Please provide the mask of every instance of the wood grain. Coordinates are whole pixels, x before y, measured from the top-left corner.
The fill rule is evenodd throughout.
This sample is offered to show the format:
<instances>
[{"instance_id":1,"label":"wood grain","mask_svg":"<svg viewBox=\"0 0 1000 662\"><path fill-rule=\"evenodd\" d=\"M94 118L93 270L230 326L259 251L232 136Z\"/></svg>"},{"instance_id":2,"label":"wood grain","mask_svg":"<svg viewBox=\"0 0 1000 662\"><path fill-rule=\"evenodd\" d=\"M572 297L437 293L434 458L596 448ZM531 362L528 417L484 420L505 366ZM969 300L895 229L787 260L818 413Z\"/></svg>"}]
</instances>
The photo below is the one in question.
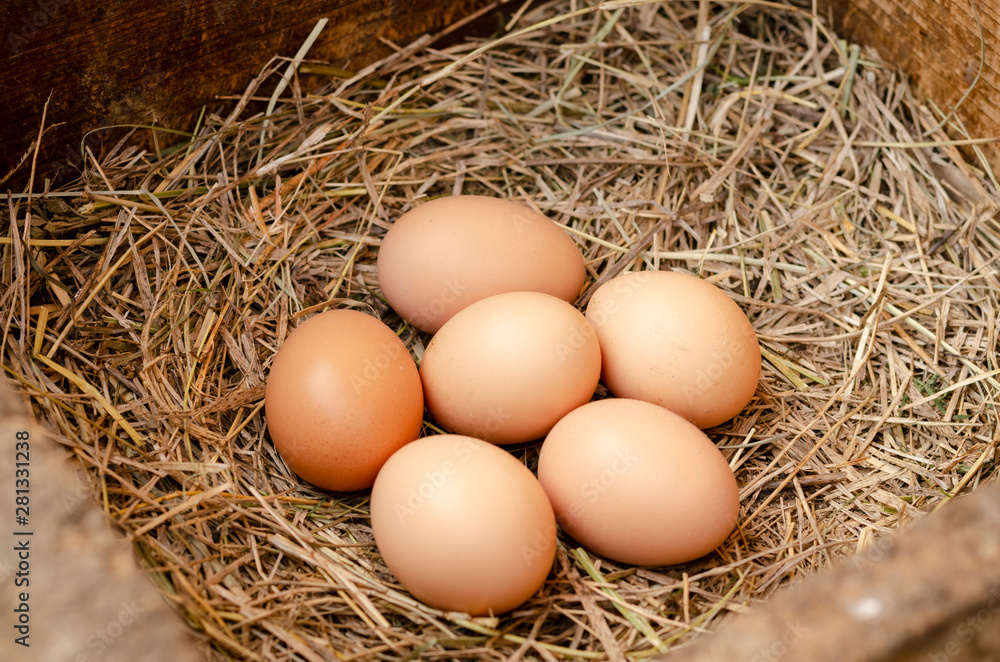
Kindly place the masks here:
<instances>
[{"instance_id":1,"label":"wood grain","mask_svg":"<svg viewBox=\"0 0 1000 662\"><path fill-rule=\"evenodd\" d=\"M293 56L320 17L331 19L307 57L330 62L344 68L357 68L392 51L381 39L401 45L424 33L436 31L488 4L487 0L303 0L170 0L155 3L138 0L96 4L88 0L28 0L0 4L0 85L7 99L0 106L0 181L5 177L37 137L43 106L51 94L47 125L52 127L42 144L38 181L59 171L66 177L80 164L80 142L88 129L124 124L149 123L190 131L203 105L208 112L222 112L228 103L217 100L215 95L239 93L274 55ZM88 144L96 151L118 137L121 132L103 131L89 135ZM30 159L0 189L25 182ZM302 76L306 87L327 79L317 76ZM164 143L174 142L162 133Z\"/></svg>"},{"instance_id":2,"label":"wood grain","mask_svg":"<svg viewBox=\"0 0 1000 662\"><path fill-rule=\"evenodd\" d=\"M812 662L997 662L1000 654L1000 483L980 485L971 495L960 497L893 537L876 540L856 556L776 594L773 599L730 621L686 650L668 654L663 662L715 662L721 660L808 660Z\"/></svg>"},{"instance_id":3,"label":"wood grain","mask_svg":"<svg viewBox=\"0 0 1000 662\"><path fill-rule=\"evenodd\" d=\"M822 15L832 15L835 29L841 36L876 49L882 58L896 65L911 78L915 88L922 97L932 101L945 112L951 111L974 82L975 87L956 112L973 137L1000 137L1000 36L1000 0L819 0ZM1000 151L993 145L986 148L995 166L1000 163Z\"/></svg>"},{"instance_id":4,"label":"wood grain","mask_svg":"<svg viewBox=\"0 0 1000 662\"><path fill-rule=\"evenodd\" d=\"M241 90L274 54L293 55L319 17L328 17L331 21L308 56L348 68L361 66L390 52L381 39L402 44L425 32L435 31L488 4L486 0L258 0L246 3L235 0L173 0L151 4L139 0L95 5L85 0L30 0L0 5L0 88L8 93L0 112L0 180L4 179L27 152L38 132L42 109L51 94L46 134L39 157L38 180L58 174L69 177L80 164L80 144L87 130L123 124L148 123L189 131L200 109L222 113L227 105L215 95ZM846 38L877 48L881 56L910 75L918 92L948 111L954 107L980 71L980 33L986 42L981 77L957 113L975 137L1000 136L1000 59L997 36L1000 25L1000 0L820 0L820 12L833 16L835 28ZM86 143L96 151L122 134L107 129L89 134ZM1 187L19 189L27 179L29 159ZM1000 149L986 147L995 163L1000 163ZM304 85L317 84L321 77L303 76ZM978 8L978 25L972 3Z\"/></svg>"},{"instance_id":5,"label":"wood grain","mask_svg":"<svg viewBox=\"0 0 1000 662\"><path fill-rule=\"evenodd\" d=\"M0 378L0 585L0 611L3 615L3 635L0 639L0 661L9 662L195 662L207 659L195 644L193 633L138 568L131 546L112 529L85 479L77 476L63 448L52 442L30 418L8 380ZM17 477L23 478L26 468L29 496L27 525L16 524L15 507ZM28 436L27 464L18 475L15 442L19 432ZM15 630L24 613L25 630Z\"/></svg>"}]
</instances>

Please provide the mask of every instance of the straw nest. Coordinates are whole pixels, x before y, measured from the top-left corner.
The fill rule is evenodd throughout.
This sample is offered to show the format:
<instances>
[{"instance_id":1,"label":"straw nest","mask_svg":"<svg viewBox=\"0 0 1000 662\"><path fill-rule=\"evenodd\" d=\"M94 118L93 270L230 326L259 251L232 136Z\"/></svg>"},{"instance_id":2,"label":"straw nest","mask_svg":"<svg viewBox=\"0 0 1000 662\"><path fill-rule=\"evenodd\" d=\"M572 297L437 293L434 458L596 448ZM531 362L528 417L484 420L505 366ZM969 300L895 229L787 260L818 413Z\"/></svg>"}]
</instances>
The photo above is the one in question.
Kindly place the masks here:
<instances>
[{"instance_id":1,"label":"straw nest","mask_svg":"<svg viewBox=\"0 0 1000 662\"><path fill-rule=\"evenodd\" d=\"M4 373L31 397L39 421L78 459L95 499L133 542L139 561L216 659L638 659L692 642L718 623L929 512L997 472L998 189L987 161L955 117L919 103L901 78L872 54L842 43L809 10L770 3L607 3L598 9L567 1L524 5L494 38L439 48L427 38L354 75L304 60L269 116L265 106L290 62L278 59L250 84L227 117L206 116L192 134L156 132L159 149L142 151L124 142L87 159L80 180L58 191L9 196L0 301ZM710 431L735 470L743 499L738 529L714 554L681 567L635 568L594 557L563 535L549 580L535 597L509 615L477 619L427 608L394 582L371 539L367 493L335 494L311 489L288 471L269 442L261 402L270 360L288 332L304 317L329 307L356 307L377 315L396 330L419 361L429 337L406 326L380 297L374 264L381 235L397 216L424 199L459 193L487 194L525 202L567 227L585 255L591 283L631 268L694 272L723 288L744 308L759 334L764 364L758 394L740 416ZM320 94L301 93L303 76L325 77ZM510 449L534 467L537 443Z\"/></svg>"}]
</instances>

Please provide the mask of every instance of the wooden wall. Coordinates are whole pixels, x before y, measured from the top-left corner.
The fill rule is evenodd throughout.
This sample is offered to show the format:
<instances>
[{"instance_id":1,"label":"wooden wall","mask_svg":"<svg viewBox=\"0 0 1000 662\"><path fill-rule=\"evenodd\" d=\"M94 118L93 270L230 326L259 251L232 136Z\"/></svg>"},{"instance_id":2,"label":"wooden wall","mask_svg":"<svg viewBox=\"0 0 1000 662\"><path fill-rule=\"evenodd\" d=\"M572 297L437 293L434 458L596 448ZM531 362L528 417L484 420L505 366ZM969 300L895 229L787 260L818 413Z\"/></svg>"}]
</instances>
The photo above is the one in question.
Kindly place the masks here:
<instances>
[{"instance_id":1,"label":"wooden wall","mask_svg":"<svg viewBox=\"0 0 1000 662\"><path fill-rule=\"evenodd\" d=\"M401 44L424 32L434 32L487 5L489 0L193 0L94 2L86 0L26 0L0 3L0 87L7 95L0 107L0 190L22 188L26 179L27 163L12 177L6 177L37 136L42 108L52 94L36 182L62 169L64 176L80 163L79 146L85 130L114 124L155 122L162 126L190 129L200 109L220 110L216 93L240 91L274 54L293 55L321 16L331 19L309 56L356 68L389 52L379 37ZM1000 59L997 34L1000 29L1000 0L818 0L821 13L833 16L836 29L849 39L873 46L912 77L919 92L948 110L957 103L980 69L980 31L972 8L975 1L985 43L985 57L978 83L958 113L976 137L1000 135ZM114 134L101 132L89 138L93 144Z\"/></svg>"},{"instance_id":2,"label":"wooden wall","mask_svg":"<svg viewBox=\"0 0 1000 662\"><path fill-rule=\"evenodd\" d=\"M379 38L402 44L424 33L437 31L489 4L489 0L190 0L93 2L89 0L23 0L0 3L0 85L6 97L0 105L0 191L24 186L26 167L3 183L5 177L37 137L43 106L51 95L39 177L79 164L80 141L86 129L124 123L147 123L155 120L158 125L190 130L204 104L210 112L223 105L214 100L215 94L240 92L274 54L293 56L322 16L331 19L308 56L347 67L359 67L391 52ZM95 144L103 136L95 135L90 140Z\"/></svg>"},{"instance_id":3,"label":"wooden wall","mask_svg":"<svg viewBox=\"0 0 1000 662\"><path fill-rule=\"evenodd\" d=\"M1000 137L1000 0L819 0L821 14L833 16L835 28L840 35L853 41L876 48L882 58L897 65L910 76L917 92L947 112L955 106L975 81L975 86L956 112L974 137ZM994 164L1000 164L1000 150L993 146L987 148Z\"/></svg>"}]
</instances>

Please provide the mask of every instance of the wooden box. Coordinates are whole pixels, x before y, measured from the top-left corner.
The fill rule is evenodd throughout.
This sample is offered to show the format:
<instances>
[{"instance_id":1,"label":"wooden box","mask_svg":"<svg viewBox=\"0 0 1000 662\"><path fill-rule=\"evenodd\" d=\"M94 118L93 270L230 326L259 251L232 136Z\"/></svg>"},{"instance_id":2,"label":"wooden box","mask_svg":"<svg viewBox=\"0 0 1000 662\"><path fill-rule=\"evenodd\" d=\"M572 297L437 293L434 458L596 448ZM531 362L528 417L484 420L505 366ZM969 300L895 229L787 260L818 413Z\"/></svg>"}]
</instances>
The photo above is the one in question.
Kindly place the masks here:
<instances>
[{"instance_id":1,"label":"wooden box","mask_svg":"<svg viewBox=\"0 0 1000 662\"><path fill-rule=\"evenodd\" d=\"M0 87L10 92L0 112L0 183L7 188L26 179L47 100L45 132L37 163L39 177L68 178L82 164L81 145L94 149L123 133L100 128L141 124L190 129L202 109L213 113L226 105L216 95L241 89L276 53L291 57L319 18L331 20L307 57L355 69L390 51L389 43L402 44L424 33L446 29L489 7L515 5L477 0L452 0L448 2L389 0L324 0L260 1L247 7L235 0L172 0L162 3L125 2L96 5L78 0L29 0L0 6L0 24L6 27L0 47ZM1000 27L1000 5L994 0L819 0L818 8L844 37L872 47L912 77L917 89L946 113L953 108L974 136L1000 135L1000 108L996 102L1000 73L996 36Z\"/></svg>"},{"instance_id":2,"label":"wooden box","mask_svg":"<svg viewBox=\"0 0 1000 662\"><path fill-rule=\"evenodd\" d=\"M430 1L266 0L248 4L229 0L171 0L161 4L131 1L96 5L78 0L32 0L0 6L0 23L6 27L0 45L0 83L9 96L0 107L0 189L17 193L33 176L34 190L75 177L87 150L96 153L136 125L189 130L204 113L221 113L233 101L225 96L243 88L277 53L292 57L318 20L326 17L330 23L305 57L325 63L324 76L341 67L345 76L424 33L467 30L475 18L488 33L519 7L485 0ZM811 579L783 599L704 646L676 654L678 659L807 659L856 660L929 659L947 648L966 624L999 618L997 490L984 488L949 520L935 516L910 538L866 562ZM996 102L1000 80L1000 4L995 0L819 0L817 11L832 18L833 27L844 37L873 48L911 77L917 92L949 119L959 120L974 138L1000 137L1000 111ZM877 618L880 606L865 597L868 589L879 590L880 600L906 599L895 608L914 626L887 636ZM995 624L975 630L977 644L948 659L995 659L1000 649ZM0 428L7 433L28 428L10 393L0 394ZM979 142L993 164L999 163L995 144ZM849 638L844 657L832 645ZM953 570L961 568L963 581L951 581ZM308 72L296 82L311 86ZM811 2L793 3L811 12ZM765 639L752 639L753 629Z\"/></svg>"}]
</instances>

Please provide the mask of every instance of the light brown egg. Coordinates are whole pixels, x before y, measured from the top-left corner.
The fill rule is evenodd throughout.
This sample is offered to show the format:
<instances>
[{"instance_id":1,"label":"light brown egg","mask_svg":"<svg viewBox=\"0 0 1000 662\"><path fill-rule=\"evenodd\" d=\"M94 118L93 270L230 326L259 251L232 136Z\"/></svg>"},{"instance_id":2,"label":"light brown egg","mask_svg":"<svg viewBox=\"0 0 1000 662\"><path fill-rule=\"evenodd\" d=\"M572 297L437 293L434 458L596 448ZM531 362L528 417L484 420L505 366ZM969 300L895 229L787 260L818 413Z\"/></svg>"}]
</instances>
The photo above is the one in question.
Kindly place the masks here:
<instances>
[{"instance_id":1,"label":"light brown egg","mask_svg":"<svg viewBox=\"0 0 1000 662\"><path fill-rule=\"evenodd\" d=\"M602 379L614 396L644 400L671 409L702 428L715 426L733 417L747 405L755 392L761 369L760 349L753 327L739 306L719 288L692 275L659 271L641 271L618 276L599 287L588 303L586 315L595 328L602 351Z\"/></svg>"},{"instance_id":2,"label":"light brown egg","mask_svg":"<svg viewBox=\"0 0 1000 662\"><path fill-rule=\"evenodd\" d=\"M523 442L543 437L560 418L592 397L600 377L601 352L592 327L582 314L565 301L551 295L534 292L514 292L496 295L473 303L450 319L433 338L423 355L420 370L428 412L448 430L502 444Z\"/></svg>"},{"instance_id":3,"label":"light brown egg","mask_svg":"<svg viewBox=\"0 0 1000 662\"><path fill-rule=\"evenodd\" d=\"M700 429L667 409L643 401L613 398L589 403L568 414L552 429L541 447L537 475L549 498L560 526L583 546L607 558L626 563L645 566L685 563L709 553L724 541L737 522L739 504L736 480L723 455Z\"/></svg>"},{"instance_id":4,"label":"light brown egg","mask_svg":"<svg viewBox=\"0 0 1000 662\"><path fill-rule=\"evenodd\" d=\"M358 311L342 309L320 313L305 321L288 335L273 360L265 388L265 412L268 430L279 454L295 474L317 486L334 491L351 491L371 487L381 466L395 450L419 437L423 413L422 389L416 365L405 346L391 329L376 318Z\"/></svg>"},{"instance_id":5,"label":"light brown egg","mask_svg":"<svg viewBox=\"0 0 1000 662\"><path fill-rule=\"evenodd\" d=\"M576 298L583 284L585 273L582 255L574 242L561 226L527 206L505 199L467 195L439 198L419 205L401 216L390 228L382 239L377 261L379 285L388 303L401 316L419 329L433 333L457 312L472 303L491 295L514 291L539 291L570 301Z\"/></svg>"},{"instance_id":6,"label":"light brown egg","mask_svg":"<svg viewBox=\"0 0 1000 662\"><path fill-rule=\"evenodd\" d=\"M433 607L479 615L504 613L523 603L542 586L554 560L557 530L552 509L542 488L530 470L509 453L485 441L456 435L438 435L423 438L402 448L386 462L373 487L370 505L371 523L376 544L389 569L414 596Z\"/></svg>"}]
</instances>

